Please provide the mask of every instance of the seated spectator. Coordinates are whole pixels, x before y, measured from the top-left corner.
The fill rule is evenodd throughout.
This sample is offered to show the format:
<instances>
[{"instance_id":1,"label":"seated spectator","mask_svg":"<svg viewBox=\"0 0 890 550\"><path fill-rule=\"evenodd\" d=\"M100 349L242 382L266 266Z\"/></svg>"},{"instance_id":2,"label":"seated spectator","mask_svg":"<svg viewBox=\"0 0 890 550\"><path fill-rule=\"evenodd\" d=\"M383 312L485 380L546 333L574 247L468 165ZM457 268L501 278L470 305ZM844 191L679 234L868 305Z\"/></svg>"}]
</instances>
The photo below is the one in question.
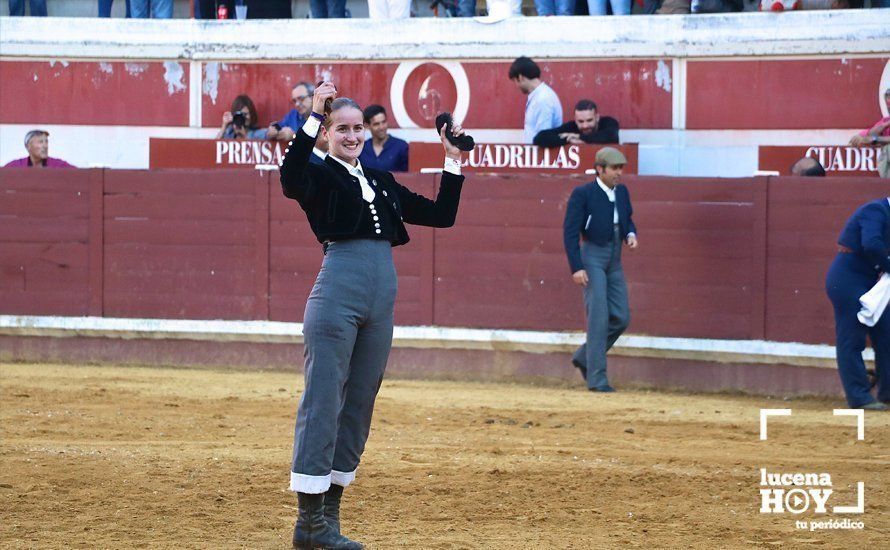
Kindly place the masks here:
<instances>
[{"instance_id":1,"label":"seated spectator","mask_svg":"<svg viewBox=\"0 0 890 550\"><path fill-rule=\"evenodd\" d=\"M879 120L868 129L863 130L856 135L852 137L849 143L852 146L859 146L872 144L876 145L885 146L890 143L890 115ZM890 88L886 88L884 97L889 113L890 111Z\"/></svg>"},{"instance_id":2,"label":"seated spectator","mask_svg":"<svg viewBox=\"0 0 890 550\"><path fill-rule=\"evenodd\" d=\"M309 164L323 164L328 154L328 143L324 136L325 132L318 132L316 138L316 142L309 160Z\"/></svg>"},{"instance_id":3,"label":"seated spectator","mask_svg":"<svg viewBox=\"0 0 890 550\"><path fill-rule=\"evenodd\" d=\"M408 153L409 147L407 142L388 134L387 112L381 105L370 105L363 111L365 127L370 131L372 139L365 142L364 147L359 157L362 166L389 172L408 172Z\"/></svg>"},{"instance_id":4,"label":"seated spectator","mask_svg":"<svg viewBox=\"0 0 890 550\"><path fill-rule=\"evenodd\" d=\"M325 18L346 18L346 0L310 0L310 11L312 19Z\"/></svg>"},{"instance_id":5,"label":"seated spectator","mask_svg":"<svg viewBox=\"0 0 890 550\"><path fill-rule=\"evenodd\" d=\"M98 0L98 17L103 18L110 18L113 2L113 0ZM125 18L131 18L131 5L130 0L126 0L125 5Z\"/></svg>"},{"instance_id":6,"label":"seated spectator","mask_svg":"<svg viewBox=\"0 0 890 550\"><path fill-rule=\"evenodd\" d=\"M603 16L607 15L607 4L611 4L612 15L629 15L631 12L631 0L587 0L589 14L594 15Z\"/></svg>"},{"instance_id":7,"label":"seated spectator","mask_svg":"<svg viewBox=\"0 0 890 550\"><path fill-rule=\"evenodd\" d=\"M131 14L133 18L145 18L168 19L172 18L173 12L173 0L130 0Z\"/></svg>"},{"instance_id":8,"label":"seated spectator","mask_svg":"<svg viewBox=\"0 0 890 550\"><path fill-rule=\"evenodd\" d=\"M14 160L5 165L6 167L67 168L75 168L65 161L60 159L52 158L48 156L48 139L49 133L44 130L35 129L28 132L25 137L24 142L25 147L28 152L28 156L20 159Z\"/></svg>"},{"instance_id":9,"label":"seated spectator","mask_svg":"<svg viewBox=\"0 0 890 550\"><path fill-rule=\"evenodd\" d=\"M596 104L592 100L584 99L575 104L574 119L558 127L539 132L534 138L533 144L544 147L556 147L568 144L619 143L619 124L617 120L611 117L598 115Z\"/></svg>"},{"instance_id":10,"label":"seated spectator","mask_svg":"<svg viewBox=\"0 0 890 550\"><path fill-rule=\"evenodd\" d=\"M243 94L236 97L231 106L231 111L224 113L222 119L222 126L215 139L267 139L267 128L258 128L256 124L257 118L257 114L255 106L249 96Z\"/></svg>"},{"instance_id":11,"label":"seated spectator","mask_svg":"<svg viewBox=\"0 0 890 550\"><path fill-rule=\"evenodd\" d=\"M514 60L509 69L508 74L510 79L522 93L528 96L526 101L523 137L525 143L531 143L533 139L540 131L556 127L562 123L562 107L559 99L554 90L540 79L541 71L539 66L530 58L523 56Z\"/></svg>"},{"instance_id":12,"label":"seated spectator","mask_svg":"<svg viewBox=\"0 0 890 550\"><path fill-rule=\"evenodd\" d=\"M411 0L368 0L369 16L370 19L405 19L410 17Z\"/></svg>"},{"instance_id":13,"label":"seated spectator","mask_svg":"<svg viewBox=\"0 0 890 550\"><path fill-rule=\"evenodd\" d=\"M536 0L534 1L538 17L539 16L551 16L555 15L562 16L572 16L575 12L575 0Z\"/></svg>"},{"instance_id":14,"label":"seated spectator","mask_svg":"<svg viewBox=\"0 0 890 550\"><path fill-rule=\"evenodd\" d=\"M295 106L281 120L271 125L267 132L267 139L276 139L284 141L289 141L293 136L302 126L309 116L312 108L312 99L315 87L309 82L301 81L292 88L291 97L291 101Z\"/></svg>"},{"instance_id":15,"label":"seated spectator","mask_svg":"<svg viewBox=\"0 0 890 550\"><path fill-rule=\"evenodd\" d=\"M810 157L804 157L797 161L791 168L791 175L795 176L812 177L825 177L826 173L823 167L817 159Z\"/></svg>"},{"instance_id":16,"label":"seated spectator","mask_svg":"<svg viewBox=\"0 0 890 550\"><path fill-rule=\"evenodd\" d=\"M30 16L47 16L47 11L46 0L30 0ZM25 16L25 0L9 0L9 16Z\"/></svg>"}]
</instances>

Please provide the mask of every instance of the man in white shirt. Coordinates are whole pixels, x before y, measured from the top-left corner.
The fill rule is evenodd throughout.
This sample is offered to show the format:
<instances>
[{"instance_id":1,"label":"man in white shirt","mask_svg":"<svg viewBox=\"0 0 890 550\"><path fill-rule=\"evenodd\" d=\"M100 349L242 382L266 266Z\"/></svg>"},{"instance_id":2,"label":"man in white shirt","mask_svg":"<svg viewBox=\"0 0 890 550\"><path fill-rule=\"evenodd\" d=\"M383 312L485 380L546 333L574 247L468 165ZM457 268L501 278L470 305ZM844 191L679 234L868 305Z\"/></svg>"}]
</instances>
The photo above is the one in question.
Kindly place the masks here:
<instances>
[{"instance_id":1,"label":"man in white shirt","mask_svg":"<svg viewBox=\"0 0 890 550\"><path fill-rule=\"evenodd\" d=\"M528 57L522 56L513 61L509 70L509 77L523 94L528 96L526 104L523 137L525 143L531 144L535 136L541 131L557 127L562 125L563 113L560 101L554 90L540 79L541 71L539 66Z\"/></svg>"}]
</instances>

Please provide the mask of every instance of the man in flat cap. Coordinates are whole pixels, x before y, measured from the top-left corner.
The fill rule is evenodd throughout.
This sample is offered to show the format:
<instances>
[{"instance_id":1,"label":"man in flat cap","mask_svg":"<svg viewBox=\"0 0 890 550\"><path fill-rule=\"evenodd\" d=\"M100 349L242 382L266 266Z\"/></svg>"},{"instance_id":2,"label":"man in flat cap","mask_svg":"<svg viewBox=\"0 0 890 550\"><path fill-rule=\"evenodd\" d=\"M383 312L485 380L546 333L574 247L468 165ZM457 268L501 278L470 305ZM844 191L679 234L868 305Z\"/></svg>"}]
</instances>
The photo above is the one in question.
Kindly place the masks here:
<instances>
[{"instance_id":1,"label":"man in flat cap","mask_svg":"<svg viewBox=\"0 0 890 550\"><path fill-rule=\"evenodd\" d=\"M635 249L638 245L628 189L620 182L626 158L617 148L605 147L597 152L595 158L596 180L575 188L568 202L564 224L564 244L574 282L582 286L587 318L587 341L573 355L572 364L581 371L590 391L607 392L615 391L609 383L606 372L606 353L629 325L630 317L628 295L621 262L621 246L626 242L630 249Z\"/></svg>"},{"instance_id":2,"label":"man in flat cap","mask_svg":"<svg viewBox=\"0 0 890 550\"><path fill-rule=\"evenodd\" d=\"M11 161L4 166L9 167L36 167L59 168L75 168L65 161L57 158L52 158L48 156L48 139L49 133L44 130L35 129L28 132L25 137L24 142L25 147L29 154L27 157Z\"/></svg>"}]
</instances>

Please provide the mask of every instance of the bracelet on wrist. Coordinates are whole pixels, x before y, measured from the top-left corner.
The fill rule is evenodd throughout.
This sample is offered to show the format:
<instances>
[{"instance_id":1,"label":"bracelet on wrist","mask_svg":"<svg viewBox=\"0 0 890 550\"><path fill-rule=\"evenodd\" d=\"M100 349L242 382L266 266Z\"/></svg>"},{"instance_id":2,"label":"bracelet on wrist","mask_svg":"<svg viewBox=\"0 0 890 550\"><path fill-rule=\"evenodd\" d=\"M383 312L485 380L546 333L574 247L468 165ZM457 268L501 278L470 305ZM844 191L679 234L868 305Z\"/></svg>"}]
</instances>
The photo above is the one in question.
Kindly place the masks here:
<instances>
[{"instance_id":1,"label":"bracelet on wrist","mask_svg":"<svg viewBox=\"0 0 890 550\"><path fill-rule=\"evenodd\" d=\"M321 122L325 122L326 116L322 114L317 113L313 111L309 115L315 118Z\"/></svg>"}]
</instances>

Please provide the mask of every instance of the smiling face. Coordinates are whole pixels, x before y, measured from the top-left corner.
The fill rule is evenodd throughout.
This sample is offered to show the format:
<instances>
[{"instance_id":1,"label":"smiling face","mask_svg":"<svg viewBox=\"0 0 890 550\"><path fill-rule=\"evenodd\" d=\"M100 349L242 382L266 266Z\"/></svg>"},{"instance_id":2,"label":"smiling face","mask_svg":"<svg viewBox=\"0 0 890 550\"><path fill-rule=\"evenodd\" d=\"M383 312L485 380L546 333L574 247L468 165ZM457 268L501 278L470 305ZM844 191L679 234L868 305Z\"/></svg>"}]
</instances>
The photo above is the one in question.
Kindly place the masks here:
<instances>
[{"instance_id":1,"label":"smiling face","mask_svg":"<svg viewBox=\"0 0 890 550\"><path fill-rule=\"evenodd\" d=\"M312 108L312 96L304 85L297 85L292 91L292 102L297 111L303 118L307 118Z\"/></svg>"},{"instance_id":2,"label":"smiling face","mask_svg":"<svg viewBox=\"0 0 890 550\"><path fill-rule=\"evenodd\" d=\"M595 131L598 125L599 119L599 115L595 109L590 109L588 110L575 111L574 116L575 122L579 129L580 134L585 135L589 134Z\"/></svg>"},{"instance_id":3,"label":"smiling face","mask_svg":"<svg viewBox=\"0 0 890 550\"><path fill-rule=\"evenodd\" d=\"M379 113L370 119L368 123L368 128L371 133L373 138L378 141L383 141L386 139L388 130L387 118L385 113Z\"/></svg>"},{"instance_id":4,"label":"smiling face","mask_svg":"<svg viewBox=\"0 0 890 550\"><path fill-rule=\"evenodd\" d=\"M343 107L331 113L328 124L324 127L325 137L328 143L330 154L354 166L363 148L365 127L363 121L363 115L361 111L352 107Z\"/></svg>"}]
</instances>

